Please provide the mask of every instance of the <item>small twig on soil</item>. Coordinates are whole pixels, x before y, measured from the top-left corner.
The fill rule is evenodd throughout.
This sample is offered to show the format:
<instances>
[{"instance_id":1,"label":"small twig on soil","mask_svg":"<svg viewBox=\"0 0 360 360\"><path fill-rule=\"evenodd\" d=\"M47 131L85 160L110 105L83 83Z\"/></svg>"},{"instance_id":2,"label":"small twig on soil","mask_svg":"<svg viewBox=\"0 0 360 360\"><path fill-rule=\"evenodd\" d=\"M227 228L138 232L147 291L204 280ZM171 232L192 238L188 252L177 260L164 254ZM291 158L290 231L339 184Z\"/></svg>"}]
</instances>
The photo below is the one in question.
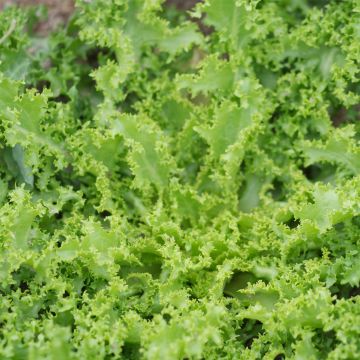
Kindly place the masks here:
<instances>
[{"instance_id":1,"label":"small twig on soil","mask_svg":"<svg viewBox=\"0 0 360 360\"><path fill-rule=\"evenodd\" d=\"M9 28L0 39L0 45L11 35L14 30L15 30L16 26L17 23L15 19L13 19L9 27Z\"/></svg>"}]
</instances>

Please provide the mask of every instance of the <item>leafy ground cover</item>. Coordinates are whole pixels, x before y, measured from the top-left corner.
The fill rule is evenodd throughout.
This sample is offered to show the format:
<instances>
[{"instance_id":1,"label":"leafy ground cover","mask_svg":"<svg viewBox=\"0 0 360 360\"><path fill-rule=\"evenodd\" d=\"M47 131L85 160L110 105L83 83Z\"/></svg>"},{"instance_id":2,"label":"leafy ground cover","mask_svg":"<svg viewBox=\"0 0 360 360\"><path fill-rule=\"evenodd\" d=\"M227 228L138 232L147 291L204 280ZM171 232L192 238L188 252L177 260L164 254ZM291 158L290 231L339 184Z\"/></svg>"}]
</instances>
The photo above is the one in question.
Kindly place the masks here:
<instances>
[{"instance_id":1,"label":"leafy ground cover","mask_svg":"<svg viewBox=\"0 0 360 360\"><path fill-rule=\"evenodd\" d=\"M358 1L254 0L213 0L177 7L159 0L78 0L73 14L67 24L46 35L37 26L47 17L43 8L21 8L6 5L0 14L0 359L275 359L360 359L360 133L359 110L360 9Z\"/></svg>"}]
</instances>

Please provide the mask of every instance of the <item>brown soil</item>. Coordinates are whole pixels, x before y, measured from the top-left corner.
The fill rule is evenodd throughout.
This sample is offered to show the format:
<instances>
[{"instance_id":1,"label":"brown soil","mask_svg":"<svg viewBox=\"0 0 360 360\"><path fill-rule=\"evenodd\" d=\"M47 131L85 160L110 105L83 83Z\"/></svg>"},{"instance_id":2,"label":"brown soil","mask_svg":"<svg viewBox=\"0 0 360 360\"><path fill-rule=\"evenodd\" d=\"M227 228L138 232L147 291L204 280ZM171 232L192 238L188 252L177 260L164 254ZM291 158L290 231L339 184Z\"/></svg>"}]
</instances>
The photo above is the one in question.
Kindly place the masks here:
<instances>
[{"instance_id":1,"label":"brown soil","mask_svg":"<svg viewBox=\"0 0 360 360\"><path fill-rule=\"evenodd\" d=\"M37 32L40 34L46 35L50 31L54 29L61 24L66 22L69 17L74 9L74 0L0 0L0 10L6 6L11 5L29 6L40 5L45 5L48 10L48 19L38 25Z\"/></svg>"},{"instance_id":2,"label":"brown soil","mask_svg":"<svg viewBox=\"0 0 360 360\"><path fill-rule=\"evenodd\" d=\"M197 3L201 1L202 0L168 0L164 3L168 5L173 5L177 7L180 10L188 10L192 8Z\"/></svg>"},{"instance_id":3,"label":"brown soil","mask_svg":"<svg viewBox=\"0 0 360 360\"><path fill-rule=\"evenodd\" d=\"M337 127L341 126L344 122L345 124L347 120L347 113L349 110L344 109L346 108L341 108L339 111L334 114L333 115L331 119L334 126ZM356 120L359 121L360 121L360 105L356 105L351 109L356 115Z\"/></svg>"}]
</instances>

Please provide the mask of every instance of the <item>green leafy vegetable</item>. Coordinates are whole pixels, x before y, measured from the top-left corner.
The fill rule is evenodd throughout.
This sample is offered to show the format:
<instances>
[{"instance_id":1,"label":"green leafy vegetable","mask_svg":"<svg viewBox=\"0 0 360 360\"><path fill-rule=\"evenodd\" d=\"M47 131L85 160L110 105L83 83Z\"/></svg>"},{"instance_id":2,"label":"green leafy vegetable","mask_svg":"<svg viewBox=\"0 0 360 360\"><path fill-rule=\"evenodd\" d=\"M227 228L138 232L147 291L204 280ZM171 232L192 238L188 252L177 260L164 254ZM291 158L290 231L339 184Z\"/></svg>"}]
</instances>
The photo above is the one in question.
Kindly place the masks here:
<instances>
[{"instance_id":1,"label":"green leafy vegetable","mask_svg":"<svg viewBox=\"0 0 360 360\"><path fill-rule=\"evenodd\" d=\"M360 9L357 0L338 1L292 0L203 0L185 12L162 0L76 0L76 10L66 25L45 36L36 32L36 24L44 19L43 8L20 8L8 5L0 14L0 359L249 359L325 359L360 359L360 133L359 110Z\"/></svg>"}]
</instances>

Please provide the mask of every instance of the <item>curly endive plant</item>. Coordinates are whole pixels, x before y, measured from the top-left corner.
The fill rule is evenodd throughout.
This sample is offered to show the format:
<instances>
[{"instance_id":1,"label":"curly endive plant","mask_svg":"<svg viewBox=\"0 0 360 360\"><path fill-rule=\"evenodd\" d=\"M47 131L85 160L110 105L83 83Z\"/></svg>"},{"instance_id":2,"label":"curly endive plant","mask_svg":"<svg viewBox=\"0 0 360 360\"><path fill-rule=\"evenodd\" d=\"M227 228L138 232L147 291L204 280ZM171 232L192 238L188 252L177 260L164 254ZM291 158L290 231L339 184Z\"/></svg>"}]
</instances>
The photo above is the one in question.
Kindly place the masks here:
<instances>
[{"instance_id":1,"label":"curly endive plant","mask_svg":"<svg viewBox=\"0 0 360 360\"><path fill-rule=\"evenodd\" d=\"M178 10L161 0L77 0L76 10L68 24L43 38L33 29L43 15L41 10L7 6L0 14L0 359L162 359L335 360L360 359L360 131L359 110L360 8L358 0L204 0L188 11Z\"/></svg>"}]
</instances>

